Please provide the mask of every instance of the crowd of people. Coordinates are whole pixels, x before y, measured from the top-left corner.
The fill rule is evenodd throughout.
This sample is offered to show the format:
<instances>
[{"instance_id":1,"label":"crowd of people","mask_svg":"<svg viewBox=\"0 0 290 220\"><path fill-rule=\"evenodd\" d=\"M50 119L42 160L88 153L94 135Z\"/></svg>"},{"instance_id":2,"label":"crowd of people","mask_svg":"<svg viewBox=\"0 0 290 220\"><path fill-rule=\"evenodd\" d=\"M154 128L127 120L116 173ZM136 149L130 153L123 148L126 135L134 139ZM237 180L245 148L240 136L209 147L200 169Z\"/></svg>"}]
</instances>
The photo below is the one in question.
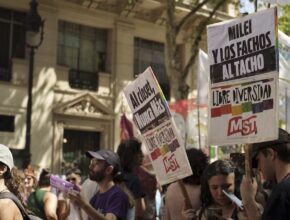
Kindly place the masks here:
<instances>
[{"instance_id":1,"label":"crowd of people","mask_svg":"<svg viewBox=\"0 0 290 220\"><path fill-rule=\"evenodd\" d=\"M50 181L51 173L46 169L38 169L29 165L25 170L21 171L14 166L13 157L8 147L0 144L0 220L16 220L29 219L28 215L49 220L101 220L105 219L114 220L154 220L158 219L165 220L191 220L195 219L250 220L285 220L290 219L290 136L285 130L279 129L279 136L277 140L252 144L251 148L252 154L252 169L249 174L244 170L243 162L231 158L210 163L206 154L200 150L190 149L186 151L192 171L192 175L166 186L159 186L154 173L148 170L143 164L144 157L140 141L134 138L124 141L119 145L116 153L112 151L103 149L96 151L86 151L86 156L90 162L88 169L88 177L83 180L81 170L75 167L66 170L65 175L66 180L74 184L80 190L72 190L66 193L57 190L51 186ZM158 188L162 193L162 204L161 211L156 210L155 197ZM26 211L22 211L21 206L25 207ZM184 191L188 195L184 197ZM155 213L160 213L159 217Z\"/></svg>"}]
</instances>

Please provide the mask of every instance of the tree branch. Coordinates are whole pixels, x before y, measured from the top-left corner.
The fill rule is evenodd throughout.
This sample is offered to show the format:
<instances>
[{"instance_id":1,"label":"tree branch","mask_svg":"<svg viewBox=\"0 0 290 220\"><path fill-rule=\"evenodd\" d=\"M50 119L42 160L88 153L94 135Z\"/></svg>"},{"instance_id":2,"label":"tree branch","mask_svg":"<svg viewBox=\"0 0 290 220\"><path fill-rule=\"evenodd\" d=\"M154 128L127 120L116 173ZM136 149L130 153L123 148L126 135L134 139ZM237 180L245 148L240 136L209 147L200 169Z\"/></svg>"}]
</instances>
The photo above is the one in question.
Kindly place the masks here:
<instances>
[{"instance_id":1,"label":"tree branch","mask_svg":"<svg viewBox=\"0 0 290 220\"><path fill-rule=\"evenodd\" d=\"M205 0L195 6L188 14L184 17L183 18L176 27L176 36L177 36L184 26L187 24L191 17L193 17L200 8L204 5L210 1L211 0Z\"/></svg>"},{"instance_id":2,"label":"tree branch","mask_svg":"<svg viewBox=\"0 0 290 220\"><path fill-rule=\"evenodd\" d=\"M196 33L197 33L192 46L192 55L184 68L182 72L182 78L186 78L189 73L189 71L193 64L198 53L197 52L199 48L199 43L201 40L203 33L205 30L209 22L215 14L218 9L225 3L228 1L223 0L219 0L207 18L202 21L197 29Z\"/></svg>"}]
</instances>

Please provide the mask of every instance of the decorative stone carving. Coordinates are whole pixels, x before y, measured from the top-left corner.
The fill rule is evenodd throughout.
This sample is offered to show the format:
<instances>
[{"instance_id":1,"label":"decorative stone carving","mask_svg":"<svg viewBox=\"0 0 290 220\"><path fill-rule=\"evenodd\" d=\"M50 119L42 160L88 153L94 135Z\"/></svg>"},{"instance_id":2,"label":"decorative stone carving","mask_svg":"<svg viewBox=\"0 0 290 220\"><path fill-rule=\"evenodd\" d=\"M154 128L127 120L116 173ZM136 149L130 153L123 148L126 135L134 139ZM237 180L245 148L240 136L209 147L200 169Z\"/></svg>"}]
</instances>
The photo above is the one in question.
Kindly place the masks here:
<instances>
[{"instance_id":1,"label":"decorative stone carving","mask_svg":"<svg viewBox=\"0 0 290 220\"><path fill-rule=\"evenodd\" d=\"M111 117L113 114L108 107L105 106L96 99L95 97L88 93L86 93L68 102L62 104L54 109L54 112L58 114L71 115L87 116L91 116L100 118L100 117L104 118Z\"/></svg>"},{"instance_id":2,"label":"decorative stone carving","mask_svg":"<svg viewBox=\"0 0 290 220\"><path fill-rule=\"evenodd\" d=\"M104 113L99 111L96 106L92 103L90 98L88 97L86 97L86 98L78 103L74 104L76 105L69 106L66 108L64 108L64 112L67 113L74 113L89 114L93 114L99 116L105 115L104 114Z\"/></svg>"}]
</instances>

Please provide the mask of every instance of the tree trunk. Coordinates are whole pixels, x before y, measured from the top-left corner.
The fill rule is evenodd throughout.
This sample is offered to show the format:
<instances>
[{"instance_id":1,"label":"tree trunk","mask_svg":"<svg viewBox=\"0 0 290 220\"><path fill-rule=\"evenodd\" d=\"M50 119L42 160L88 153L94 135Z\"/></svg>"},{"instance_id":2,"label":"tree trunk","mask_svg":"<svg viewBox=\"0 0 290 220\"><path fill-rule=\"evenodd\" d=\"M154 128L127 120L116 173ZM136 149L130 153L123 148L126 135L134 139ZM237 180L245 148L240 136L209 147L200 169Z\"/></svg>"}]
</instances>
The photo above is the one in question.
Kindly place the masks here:
<instances>
[{"instance_id":1,"label":"tree trunk","mask_svg":"<svg viewBox=\"0 0 290 220\"><path fill-rule=\"evenodd\" d=\"M167 17L166 30L165 58L166 71L168 75L170 82L170 101L173 101L183 99L187 99L189 92L189 87L186 82L187 77L197 56L200 42L207 25L210 21L218 9L224 4L228 3L228 0L219 0L217 1L205 0L197 4L177 25L175 18L175 8L176 0L166 0L166 13ZM192 54L187 63L183 68L181 64L181 56L179 52L176 40L180 32L201 7L210 2L214 2L216 3L213 9L209 14L209 16L202 19L197 26L193 27L196 33L192 40Z\"/></svg>"}]
</instances>

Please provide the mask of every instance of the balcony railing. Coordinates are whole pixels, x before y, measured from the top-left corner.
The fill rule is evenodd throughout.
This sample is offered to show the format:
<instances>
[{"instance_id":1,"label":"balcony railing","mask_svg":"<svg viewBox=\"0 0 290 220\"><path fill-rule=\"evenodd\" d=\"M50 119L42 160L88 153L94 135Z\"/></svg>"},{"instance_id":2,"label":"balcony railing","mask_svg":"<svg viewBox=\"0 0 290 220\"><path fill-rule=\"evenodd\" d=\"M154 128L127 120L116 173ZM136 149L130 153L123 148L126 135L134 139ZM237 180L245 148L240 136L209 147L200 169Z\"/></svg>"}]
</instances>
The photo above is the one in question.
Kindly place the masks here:
<instances>
[{"instance_id":1,"label":"balcony railing","mask_svg":"<svg viewBox=\"0 0 290 220\"><path fill-rule=\"evenodd\" d=\"M71 88L82 89L90 90L93 91L97 91L98 89L99 77L97 72L90 72L79 70L74 69L70 69L69 74L69 84Z\"/></svg>"}]
</instances>

